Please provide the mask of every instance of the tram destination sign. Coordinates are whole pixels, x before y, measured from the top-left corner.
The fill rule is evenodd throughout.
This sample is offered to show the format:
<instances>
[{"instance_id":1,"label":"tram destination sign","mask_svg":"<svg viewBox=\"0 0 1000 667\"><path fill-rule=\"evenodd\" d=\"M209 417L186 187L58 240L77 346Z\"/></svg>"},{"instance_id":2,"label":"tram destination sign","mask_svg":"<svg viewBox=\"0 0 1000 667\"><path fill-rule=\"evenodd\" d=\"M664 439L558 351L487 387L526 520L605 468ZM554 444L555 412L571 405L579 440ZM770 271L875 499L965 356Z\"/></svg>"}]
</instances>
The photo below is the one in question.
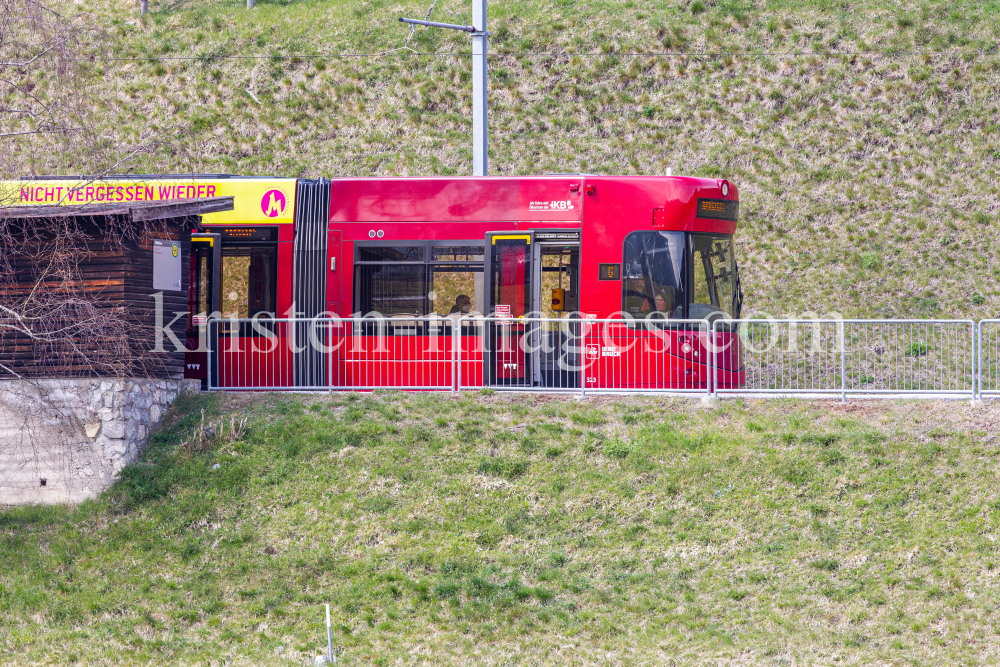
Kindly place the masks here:
<instances>
[{"instance_id":1,"label":"tram destination sign","mask_svg":"<svg viewBox=\"0 0 1000 667\"><path fill-rule=\"evenodd\" d=\"M220 233L223 240L232 241L257 242L273 242L278 240L278 231L277 227L271 226L264 227L256 226L242 226L238 227L211 228L212 233Z\"/></svg>"},{"instance_id":2,"label":"tram destination sign","mask_svg":"<svg viewBox=\"0 0 1000 667\"><path fill-rule=\"evenodd\" d=\"M730 200L718 199L699 198L697 201L697 210L696 217L706 219L726 220L735 222L738 221L739 202Z\"/></svg>"}]
</instances>

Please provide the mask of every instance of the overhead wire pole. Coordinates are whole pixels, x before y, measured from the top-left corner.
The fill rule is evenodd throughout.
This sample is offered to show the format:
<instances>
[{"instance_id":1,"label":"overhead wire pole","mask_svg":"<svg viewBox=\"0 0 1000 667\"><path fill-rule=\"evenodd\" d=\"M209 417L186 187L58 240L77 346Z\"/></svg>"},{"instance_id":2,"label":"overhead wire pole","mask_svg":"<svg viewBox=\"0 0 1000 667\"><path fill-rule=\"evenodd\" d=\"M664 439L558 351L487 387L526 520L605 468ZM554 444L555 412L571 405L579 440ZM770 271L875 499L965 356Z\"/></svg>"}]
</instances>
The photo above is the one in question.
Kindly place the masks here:
<instances>
[{"instance_id":1,"label":"overhead wire pole","mask_svg":"<svg viewBox=\"0 0 1000 667\"><path fill-rule=\"evenodd\" d=\"M487 0L473 0L473 24L476 30L472 35L473 58L472 56L473 81L473 176L486 176L488 172L487 105Z\"/></svg>"},{"instance_id":2,"label":"overhead wire pole","mask_svg":"<svg viewBox=\"0 0 1000 667\"><path fill-rule=\"evenodd\" d=\"M405 18L399 18L400 22L412 25L418 25L459 30L470 34L472 38L473 94L473 176L486 176L488 172L487 99L487 7L486 0L473 0L473 26L452 24Z\"/></svg>"}]
</instances>

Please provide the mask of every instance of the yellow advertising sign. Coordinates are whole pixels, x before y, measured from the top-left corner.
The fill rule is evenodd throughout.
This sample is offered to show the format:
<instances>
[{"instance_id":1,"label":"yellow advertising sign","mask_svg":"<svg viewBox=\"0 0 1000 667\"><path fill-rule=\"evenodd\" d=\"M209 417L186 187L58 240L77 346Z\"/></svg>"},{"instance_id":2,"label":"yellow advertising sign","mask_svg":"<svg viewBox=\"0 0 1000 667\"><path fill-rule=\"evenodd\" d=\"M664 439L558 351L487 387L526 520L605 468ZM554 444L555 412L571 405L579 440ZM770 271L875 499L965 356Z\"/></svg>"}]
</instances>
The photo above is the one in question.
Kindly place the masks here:
<instances>
[{"instance_id":1,"label":"yellow advertising sign","mask_svg":"<svg viewBox=\"0 0 1000 667\"><path fill-rule=\"evenodd\" d=\"M235 210L203 215L203 224L284 224L293 222L296 185L296 179L262 178L240 178L236 179L162 179L134 180L122 179L87 181L61 180L11 181L0 183L0 206L113 204L134 202L184 200L233 196Z\"/></svg>"}]
</instances>

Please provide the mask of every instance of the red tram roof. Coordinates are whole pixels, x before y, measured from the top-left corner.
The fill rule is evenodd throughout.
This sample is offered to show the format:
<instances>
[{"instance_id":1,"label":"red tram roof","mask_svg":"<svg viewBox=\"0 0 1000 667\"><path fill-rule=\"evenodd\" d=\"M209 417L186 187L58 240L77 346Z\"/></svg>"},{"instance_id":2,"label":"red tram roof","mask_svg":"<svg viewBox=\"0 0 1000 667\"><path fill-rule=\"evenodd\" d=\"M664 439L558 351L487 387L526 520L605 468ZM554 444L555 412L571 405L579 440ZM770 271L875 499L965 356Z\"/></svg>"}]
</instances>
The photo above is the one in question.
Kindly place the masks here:
<instances>
[{"instance_id":1,"label":"red tram roof","mask_svg":"<svg viewBox=\"0 0 1000 667\"><path fill-rule=\"evenodd\" d=\"M654 210L659 210L657 228L734 233L736 221L701 218L697 213L697 199L708 199L738 202L738 188L723 179L670 176L599 176L582 174L520 177L339 178L332 179L330 222L511 222L524 221L553 222L581 222L586 208L588 219L595 213L608 223L632 221L636 226L649 227ZM723 196L723 183L728 192Z\"/></svg>"}]
</instances>

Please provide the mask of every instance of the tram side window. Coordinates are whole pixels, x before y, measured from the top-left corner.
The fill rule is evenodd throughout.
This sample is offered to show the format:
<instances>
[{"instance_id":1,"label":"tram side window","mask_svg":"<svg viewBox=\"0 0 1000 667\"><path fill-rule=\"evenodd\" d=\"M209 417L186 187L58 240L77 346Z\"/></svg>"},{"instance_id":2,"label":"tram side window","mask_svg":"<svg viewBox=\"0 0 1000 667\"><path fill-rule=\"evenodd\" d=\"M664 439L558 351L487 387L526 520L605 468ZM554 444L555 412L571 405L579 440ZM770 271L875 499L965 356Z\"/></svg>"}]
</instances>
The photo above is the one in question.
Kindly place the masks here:
<instances>
[{"instance_id":1,"label":"tram side window","mask_svg":"<svg viewBox=\"0 0 1000 667\"><path fill-rule=\"evenodd\" d=\"M277 283L276 248L272 246L223 246L222 253L221 288L221 315L226 318L250 318L260 314L271 317L275 316Z\"/></svg>"},{"instance_id":2,"label":"tram side window","mask_svg":"<svg viewBox=\"0 0 1000 667\"><path fill-rule=\"evenodd\" d=\"M360 314L378 313L383 316L397 316L401 315L420 316L425 313L427 293L425 279L424 264L400 264L384 263L379 265L362 265L356 267L355 278L355 293L360 305Z\"/></svg>"},{"instance_id":3,"label":"tram side window","mask_svg":"<svg viewBox=\"0 0 1000 667\"><path fill-rule=\"evenodd\" d=\"M681 232L638 232L629 235L625 240L623 263L623 311L635 317L644 317L652 313L662 313L666 318L679 319L684 317L684 272L685 234Z\"/></svg>"},{"instance_id":4,"label":"tram side window","mask_svg":"<svg viewBox=\"0 0 1000 667\"><path fill-rule=\"evenodd\" d=\"M431 271L432 282L430 291L431 303L431 312L442 316L453 315L465 315L480 311L483 288L483 272L481 267L476 271L473 267L453 266L432 266Z\"/></svg>"},{"instance_id":5,"label":"tram side window","mask_svg":"<svg viewBox=\"0 0 1000 667\"><path fill-rule=\"evenodd\" d=\"M388 317L440 315L444 316L476 312L483 299L483 246L459 242L463 245L414 244L409 246L395 245L365 245L358 248L355 263L355 291L354 312L364 315L375 313Z\"/></svg>"},{"instance_id":6,"label":"tram side window","mask_svg":"<svg viewBox=\"0 0 1000 667\"><path fill-rule=\"evenodd\" d=\"M694 281L693 285L690 317L697 319L711 318L718 315L732 316L734 308L735 270L732 236L726 236L691 234Z\"/></svg>"},{"instance_id":7,"label":"tram side window","mask_svg":"<svg viewBox=\"0 0 1000 667\"><path fill-rule=\"evenodd\" d=\"M432 251L432 263L429 267L430 281L430 312L443 316L465 315L480 312L483 299L483 246L433 246Z\"/></svg>"}]
</instances>

